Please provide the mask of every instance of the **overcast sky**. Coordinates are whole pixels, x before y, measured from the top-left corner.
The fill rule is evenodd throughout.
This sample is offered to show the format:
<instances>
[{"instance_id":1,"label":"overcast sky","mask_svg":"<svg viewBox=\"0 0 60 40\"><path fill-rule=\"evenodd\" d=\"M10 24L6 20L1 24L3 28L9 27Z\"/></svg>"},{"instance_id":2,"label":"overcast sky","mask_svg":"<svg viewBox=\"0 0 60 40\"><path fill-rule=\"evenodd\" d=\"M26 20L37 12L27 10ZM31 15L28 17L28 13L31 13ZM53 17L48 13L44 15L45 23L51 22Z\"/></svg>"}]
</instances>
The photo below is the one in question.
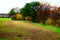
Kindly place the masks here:
<instances>
[{"instance_id":1,"label":"overcast sky","mask_svg":"<svg viewBox=\"0 0 60 40\"><path fill-rule=\"evenodd\" d=\"M26 3L34 1L45 2L47 2L51 4L52 5L56 5L60 6L60 0L0 0L0 13L7 13L12 9L10 8L14 8L17 7L22 8Z\"/></svg>"}]
</instances>

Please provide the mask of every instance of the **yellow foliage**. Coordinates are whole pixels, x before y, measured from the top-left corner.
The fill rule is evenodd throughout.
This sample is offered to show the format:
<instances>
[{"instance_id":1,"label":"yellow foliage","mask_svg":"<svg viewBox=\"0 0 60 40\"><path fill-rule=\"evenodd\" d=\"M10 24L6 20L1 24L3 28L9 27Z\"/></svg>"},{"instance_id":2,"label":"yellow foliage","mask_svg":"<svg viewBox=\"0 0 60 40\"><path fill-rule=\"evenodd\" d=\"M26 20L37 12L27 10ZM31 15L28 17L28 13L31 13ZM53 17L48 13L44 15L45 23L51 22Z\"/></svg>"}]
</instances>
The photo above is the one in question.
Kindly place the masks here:
<instances>
[{"instance_id":1,"label":"yellow foliage","mask_svg":"<svg viewBox=\"0 0 60 40\"><path fill-rule=\"evenodd\" d=\"M55 25L53 19L49 18L48 18L46 22L46 24L51 25Z\"/></svg>"},{"instance_id":2,"label":"yellow foliage","mask_svg":"<svg viewBox=\"0 0 60 40\"><path fill-rule=\"evenodd\" d=\"M16 17L17 20L22 19L22 16L19 12L18 14L17 12Z\"/></svg>"}]
</instances>

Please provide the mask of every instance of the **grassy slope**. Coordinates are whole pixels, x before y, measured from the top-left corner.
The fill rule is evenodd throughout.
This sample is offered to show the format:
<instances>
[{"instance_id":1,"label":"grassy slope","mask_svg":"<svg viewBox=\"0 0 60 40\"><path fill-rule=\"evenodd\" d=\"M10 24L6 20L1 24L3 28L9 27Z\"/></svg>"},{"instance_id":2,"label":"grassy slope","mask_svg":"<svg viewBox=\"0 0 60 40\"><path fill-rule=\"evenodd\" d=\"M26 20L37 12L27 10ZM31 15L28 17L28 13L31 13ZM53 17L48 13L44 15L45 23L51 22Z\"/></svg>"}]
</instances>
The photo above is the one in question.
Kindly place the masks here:
<instances>
[{"instance_id":1,"label":"grassy slope","mask_svg":"<svg viewBox=\"0 0 60 40\"><path fill-rule=\"evenodd\" d=\"M54 31L58 33L60 33L60 28L54 27L55 26L45 25L37 23L29 22L31 23L38 26L42 27L47 28ZM3 22L4 21L11 21L11 18L0 18L0 23L2 19ZM21 21L24 22L28 22L26 21Z\"/></svg>"},{"instance_id":2,"label":"grassy slope","mask_svg":"<svg viewBox=\"0 0 60 40\"><path fill-rule=\"evenodd\" d=\"M14 25L10 25L10 27L8 27L9 25L6 25L5 28L0 27L0 31L7 32L8 31L8 32L13 32L14 31L14 32L17 32L18 30L14 28L12 31L11 28L10 28L11 26L14 26ZM50 27L36 23L33 23L31 22L31 24L37 25L37 26L40 26L45 28L48 28L54 31L55 31L57 32L60 33L60 31L59 31L60 29L59 28L56 28L51 26L51 27L49 26ZM11 23L11 19L10 18L0 18L0 24L3 23L4 25L2 25L3 27L7 23L10 24ZM9 40L9 38L6 38L6 40ZM16 36L15 38L19 39ZM26 21L22 21L22 22L26 22ZM6 30L6 28L8 29ZM57 29L59 30L57 31ZM5 22L7 22L5 23ZM9 21L10 21L10 22ZM22 24L23 25L23 24ZM1 25L0 25L1 26ZM7 27L6 27L7 26ZM54 28L54 29L53 29ZM22 29L21 29L22 30ZM25 29L24 30L25 30ZM23 32L22 32L23 33ZM1 39L1 38L0 38ZM5 40L5 39L4 39Z\"/></svg>"},{"instance_id":3,"label":"grassy slope","mask_svg":"<svg viewBox=\"0 0 60 40\"><path fill-rule=\"evenodd\" d=\"M49 25L45 25L36 23L32 23L38 26L43 26L41 27L46 28L54 31L58 33L60 33L60 28L53 26Z\"/></svg>"},{"instance_id":4,"label":"grassy slope","mask_svg":"<svg viewBox=\"0 0 60 40\"><path fill-rule=\"evenodd\" d=\"M0 24L7 21L11 21L11 18L0 18ZM0 37L0 40L10 40L10 38L9 37L3 38ZM0 31L4 31L4 33L6 29L4 30L5 29L0 26ZM4 24L3 23L3 25L4 25ZM2 28L2 29L1 30L1 28Z\"/></svg>"},{"instance_id":5,"label":"grassy slope","mask_svg":"<svg viewBox=\"0 0 60 40\"><path fill-rule=\"evenodd\" d=\"M48 25L44 25L39 23L35 23L31 22L30 23L35 25L38 26L49 29L58 33L60 33L60 28L59 28L55 26ZM21 21L24 22L29 22L27 21Z\"/></svg>"}]
</instances>

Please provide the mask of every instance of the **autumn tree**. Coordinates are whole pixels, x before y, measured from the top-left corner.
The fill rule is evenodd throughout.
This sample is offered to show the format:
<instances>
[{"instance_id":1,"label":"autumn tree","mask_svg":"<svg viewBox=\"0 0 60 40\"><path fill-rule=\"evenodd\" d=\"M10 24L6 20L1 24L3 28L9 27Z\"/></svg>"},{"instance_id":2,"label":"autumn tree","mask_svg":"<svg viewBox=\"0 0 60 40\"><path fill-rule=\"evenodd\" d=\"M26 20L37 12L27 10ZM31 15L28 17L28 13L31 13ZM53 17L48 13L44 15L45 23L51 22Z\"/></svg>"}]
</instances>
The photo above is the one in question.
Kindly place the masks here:
<instances>
[{"instance_id":1,"label":"autumn tree","mask_svg":"<svg viewBox=\"0 0 60 40\"><path fill-rule=\"evenodd\" d=\"M40 4L37 8L37 10L35 14L36 19L35 17L36 21L41 22L45 25L45 20L46 22L48 15L49 17L49 6L45 4L40 5L42 4Z\"/></svg>"},{"instance_id":2,"label":"autumn tree","mask_svg":"<svg viewBox=\"0 0 60 40\"><path fill-rule=\"evenodd\" d=\"M20 13L16 13L16 20L22 20L23 18L21 14Z\"/></svg>"}]
</instances>

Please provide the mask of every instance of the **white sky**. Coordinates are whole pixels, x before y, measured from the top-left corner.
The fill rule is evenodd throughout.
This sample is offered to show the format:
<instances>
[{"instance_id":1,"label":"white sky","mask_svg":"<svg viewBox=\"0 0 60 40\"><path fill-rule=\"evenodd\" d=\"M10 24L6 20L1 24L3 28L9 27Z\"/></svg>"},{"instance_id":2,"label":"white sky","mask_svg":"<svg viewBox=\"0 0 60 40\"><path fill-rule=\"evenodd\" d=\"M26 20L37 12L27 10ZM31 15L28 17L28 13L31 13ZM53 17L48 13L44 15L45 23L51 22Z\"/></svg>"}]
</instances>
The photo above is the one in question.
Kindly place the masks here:
<instances>
[{"instance_id":1,"label":"white sky","mask_svg":"<svg viewBox=\"0 0 60 40\"><path fill-rule=\"evenodd\" d=\"M0 13L8 13L11 9L12 8L17 7L22 8L26 3L34 1L45 2L47 2L51 4L52 5L56 5L60 6L60 0L0 0Z\"/></svg>"}]
</instances>

